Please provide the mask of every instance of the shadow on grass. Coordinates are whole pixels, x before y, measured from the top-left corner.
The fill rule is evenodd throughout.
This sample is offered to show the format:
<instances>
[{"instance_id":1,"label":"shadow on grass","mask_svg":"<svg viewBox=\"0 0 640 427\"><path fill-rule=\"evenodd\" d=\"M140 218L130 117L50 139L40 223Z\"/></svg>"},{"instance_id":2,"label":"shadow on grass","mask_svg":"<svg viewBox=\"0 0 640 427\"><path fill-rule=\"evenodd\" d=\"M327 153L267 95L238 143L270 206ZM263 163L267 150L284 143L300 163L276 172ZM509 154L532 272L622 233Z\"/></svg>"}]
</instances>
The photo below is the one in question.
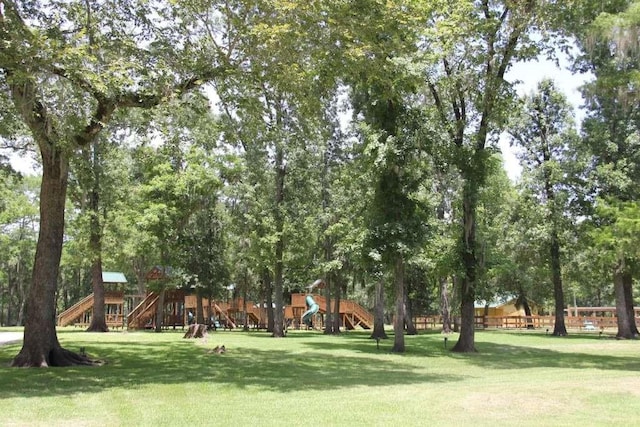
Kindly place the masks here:
<instances>
[{"instance_id":1,"label":"shadow on grass","mask_svg":"<svg viewBox=\"0 0 640 427\"><path fill-rule=\"evenodd\" d=\"M387 333L388 338L377 341L374 339L370 338L370 332L361 332L348 332L333 336L334 339L330 341L326 340L306 341L305 346L319 350L343 350L366 354L389 354L394 344L394 333ZM393 353L398 356L413 356L438 357L449 354L448 348L452 347L455 342L448 342L446 348L444 342L444 336L438 332L423 332L419 335L405 335L405 353Z\"/></svg>"},{"instance_id":2,"label":"shadow on grass","mask_svg":"<svg viewBox=\"0 0 640 427\"><path fill-rule=\"evenodd\" d=\"M63 395L100 392L110 388L135 389L142 386L160 384L212 384L241 388L257 388L284 393L293 393L300 390L328 391L347 387L403 385L464 381L464 366L460 366L460 375L425 371L432 359L436 367L444 363L462 363L495 370L531 369L540 368L613 370L639 372L640 366L633 355L614 355L615 349L605 349L609 340L587 337L563 338L514 334L509 336L507 344L501 335L478 335L477 345L480 352L473 355L449 352L456 339L451 336L448 350L444 346L444 337L438 332L405 337L407 353L389 358L389 351L393 344L393 335L377 344L366 332L352 332L330 337L317 332L295 331L281 341L273 340L266 332L225 332L213 334L210 341L234 340L227 353L222 355L208 353L213 344L204 345L199 341L182 339L180 332L171 334L126 336L110 335L108 340L98 341L79 332L65 331L63 345L72 350L85 346L91 354L108 361L107 365L97 368L82 367L41 369L14 369L7 366L20 349L20 343L0 347L0 394L4 397ZM580 345L579 338L585 343L605 346L601 354L572 351L570 345L559 352L549 347L566 342ZM434 361L435 357L451 361Z\"/></svg>"},{"instance_id":3,"label":"shadow on grass","mask_svg":"<svg viewBox=\"0 0 640 427\"><path fill-rule=\"evenodd\" d=\"M470 363L484 368L499 369L561 368L566 369L591 369L636 372L640 371L640 366L637 357L627 356L617 356L609 354L598 354L578 352L562 352L548 349L497 343L483 342L479 354L456 354L455 357L464 358Z\"/></svg>"},{"instance_id":4,"label":"shadow on grass","mask_svg":"<svg viewBox=\"0 0 640 427\"><path fill-rule=\"evenodd\" d=\"M2 378L0 393L5 397L63 395L67 394L100 392L110 388L136 388L145 385L191 383L210 383L241 388L253 387L285 393L292 393L302 390L334 390L342 387L391 385L459 381L461 376L446 374L429 373L398 360L390 364L374 354L367 356L350 354L332 355L322 351L309 350L294 344L292 352L280 349L262 350L255 347L235 345L222 355L209 353L211 346L205 347L196 341L177 338L160 342L151 342L127 340L110 340L106 342L82 341L82 335L67 336L64 345L71 349L86 345L89 350L109 362L105 366L94 368L82 367L39 369L14 369L6 366L19 350L19 345L0 347L0 374ZM309 344L310 335L291 333L287 340L300 340L300 345Z\"/></svg>"},{"instance_id":5,"label":"shadow on grass","mask_svg":"<svg viewBox=\"0 0 640 427\"><path fill-rule=\"evenodd\" d=\"M491 369L513 369L546 368L615 370L633 372L640 371L640 365L636 356L628 355L612 355L613 350L607 350L603 347L602 351L610 354L598 354L570 351L571 345L580 344L606 345L614 341L591 334L576 334L565 337L556 337L539 335L532 337L531 333L508 333L509 340L516 343L503 344L483 339L481 334L477 334L479 339L475 342L479 353L454 353L450 351L458 338L451 337L445 345L443 334L437 332L423 332L415 336L405 336L406 353L398 356L406 356L432 358L437 357L451 357L481 367ZM375 341L362 334L344 334L337 340L331 342L324 340L304 343L308 346L320 350L346 350L371 354L389 352L394 343L393 333L387 340L380 340L379 350ZM559 351L538 346L563 344L568 343L567 351ZM536 340L537 347L530 344L532 339ZM523 345L516 344L522 338Z\"/></svg>"}]
</instances>

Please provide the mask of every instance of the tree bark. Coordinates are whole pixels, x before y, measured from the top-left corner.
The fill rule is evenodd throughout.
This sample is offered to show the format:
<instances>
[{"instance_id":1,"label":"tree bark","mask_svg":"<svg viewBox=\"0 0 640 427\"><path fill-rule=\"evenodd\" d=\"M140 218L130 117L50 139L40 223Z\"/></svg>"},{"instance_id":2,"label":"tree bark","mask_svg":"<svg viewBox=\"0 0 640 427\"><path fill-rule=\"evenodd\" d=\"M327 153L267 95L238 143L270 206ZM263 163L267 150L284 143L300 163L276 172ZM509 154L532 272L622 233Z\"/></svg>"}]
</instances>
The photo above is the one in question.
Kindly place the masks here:
<instances>
[{"instance_id":1,"label":"tree bark","mask_svg":"<svg viewBox=\"0 0 640 427\"><path fill-rule=\"evenodd\" d=\"M267 313L267 331L272 333L274 329L275 317L273 305L273 289L270 271L266 267L263 271L263 280L264 286L266 307Z\"/></svg>"},{"instance_id":2,"label":"tree bark","mask_svg":"<svg viewBox=\"0 0 640 427\"><path fill-rule=\"evenodd\" d=\"M374 319L374 324L372 332L370 338L377 339L387 339L388 337L384 328L384 285L381 277L376 283L375 288L375 296Z\"/></svg>"},{"instance_id":3,"label":"tree bark","mask_svg":"<svg viewBox=\"0 0 640 427\"><path fill-rule=\"evenodd\" d=\"M551 248L550 248L552 276L552 280L554 288L555 312L555 318L553 336L567 336L567 332L565 324L564 305L565 307L561 273L560 258L560 250L559 239L556 230L554 229L551 236Z\"/></svg>"},{"instance_id":4,"label":"tree bark","mask_svg":"<svg viewBox=\"0 0 640 427\"><path fill-rule=\"evenodd\" d=\"M243 312L243 331L249 331L248 318L247 306L248 290L248 283L247 272L246 269L244 273L243 284L243 308L242 306Z\"/></svg>"},{"instance_id":5,"label":"tree bark","mask_svg":"<svg viewBox=\"0 0 640 427\"><path fill-rule=\"evenodd\" d=\"M623 284L624 288L625 302L627 309L627 314L629 321L629 326L632 333L635 339L640 335L636 324L632 285L633 287L633 277L630 271L627 268L623 275Z\"/></svg>"},{"instance_id":6,"label":"tree bark","mask_svg":"<svg viewBox=\"0 0 640 427\"><path fill-rule=\"evenodd\" d=\"M275 203L274 214L277 239L275 245L274 292L275 311L272 337L284 337L283 320L283 264L284 240L283 236L284 226L284 219L281 211L284 199L284 182L286 172L284 162L284 149L279 145L276 149L276 160L275 165L276 171L275 194Z\"/></svg>"},{"instance_id":7,"label":"tree bark","mask_svg":"<svg viewBox=\"0 0 640 427\"><path fill-rule=\"evenodd\" d=\"M42 157L42 177L40 197L40 225L31 286L26 307L26 318L22 348L13 360L11 366L18 367L36 367L86 365L91 365L96 363L85 356L78 355L62 348L58 340L55 327L56 323L55 298L63 240L66 194L68 179L68 160L64 154L44 141L40 146Z\"/></svg>"},{"instance_id":8,"label":"tree bark","mask_svg":"<svg viewBox=\"0 0 640 427\"><path fill-rule=\"evenodd\" d=\"M331 299L331 288L335 286L335 282L333 279L333 275L329 273L326 278L325 283L325 315L324 334L332 334L333 332L332 312ZM325 255L325 260L327 259Z\"/></svg>"},{"instance_id":9,"label":"tree bark","mask_svg":"<svg viewBox=\"0 0 640 427\"><path fill-rule=\"evenodd\" d=\"M490 306L488 302L487 302L484 307L483 312L483 329L487 329L488 327L488 320L489 310ZM474 307L475 309L475 305L474 303Z\"/></svg>"},{"instance_id":10,"label":"tree bark","mask_svg":"<svg viewBox=\"0 0 640 427\"><path fill-rule=\"evenodd\" d=\"M527 329L534 329L534 325L532 319L532 314L531 309L525 296L523 295L520 299L522 302L522 306L525 312L526 319Z\"/></svg>"},{"instance_id":11,"label":"tree bark","mask_svg":"<svg viewBox=\"0 0 640 427\"><path fill-rule=\"evenodd\" d=\"M404 306L405 312L404 321L407 335L417 335L417 329L413 321L413 312L410 302L408 298L407 292L405 292L404 301Z\"/></svg>"},{"instance_id":12,"label":"tree bark","mask_svg":"<svg viewBox=\"0 0 640 427\"><path fill-rule=\"evenodd\" d=\"M146 293L146 274L149 269L148 264L143 256L138 256L132 260L132 267L134 272L136 276L136 286L138 294L141 296L141 299L135 302L135 305L140 302Z\"/></svg>"},{"instance_id":13,"label":"tree bark","mask_svg":"<svg viewBox=\"0 0 640 427\"><path fill-rule=\"evenodd\" d=\"M404 326L405 322L405 312L404 265L404 258L399 254L394 266L395 302L396 310L394 322L394 345L391 350L392 352L401 353L405 351Z\"/></svg>"},{"instance_id":14,"label":"tree bark","mask_svg":"<svg viewBox=\"0 0 640 427\"><path fill-rule=\"evenodd\" d=\"M205 320L202 290L197 288L196 293L196 323L203 324L208 323Z\"/></svg>"},{"instance_id":15,"label":"tree bark","mask_svg":"<svg viewBox=\"0 0 640 427\"><path fill-rule=\"evenodd\" d=\"M90 218L89 224L90 230L89 245L89 249L92 259L92 283L94 298L91 322L87 330L89 332L108 332L108 328L105 317L105 292L102 274L102 229L100 221L99 204L100 199L99 195L100 181L100 161L98 148L98 144L95 140L89 147L84 147L87 156L86 161L92 165L92 170L93 174L88 193L89 200L88 207ZM92 150L92 158L89 158L89 154L87 148Z\"/></svg>"},{"instance_id":16,"label":"tree bark","mask_svg":"<svg viewBox=\"0 0 640 427\"><path fill-rule=\"evenodd\" d=\"M196 324L198 323L189 325L187 330L183 338L203 338L207 336L208 335L207 330L207 325L203 324Z\"/></svg>"},{"instance_id":17,"label":"tree bark","mask_svg":"<svg viewBox=\"0 0 640 427\"><path fill-rule=\"evenodd\" d=\"M468 175L465 181L463 192L463 226L461 255L465 272L462 282L461 291L461 319L459 339L452 349L455 352L476 352L475 343L475 313L474 309L475 295L475 289L477 277L475 217L476 213L477 199L479 190L476 184L473 180L473 175L470 171L466 171Z\"/></svg>"},{"instance_id":18,"label":"tree bark","mask_svg":"<svg viewBox=\"0 0 640 427\"><path fill-rule=\"evenodd\" d=\"M631 321L629 318L629 311L628 311L624 286L624 277L626 266L624 259L619 259L614 269L613 277L615 298L616 302L616 310L618 331L615 338L624 339L631 339L635 337L631 329Z\"/></svg>"},{"instance_id":19,"label":"tree bark","mask_svg":"<svg viewBox=\"0 0 640 427\"><path fill-rule=\"evenodd\" d=\"M109 332L105 317L105 292L102 274L102 266L101 257L99 256L93 261L92 270L92 282L94 298L93 307L93 312L90 325L87 329L87 332Z\"/></svg>"},{"instance_id":20,"label":"tree bark","mask_svg":"<svg viewBox=\"0 0 640 427\"><path fill-rule=\"evenodd\" d=\"M342 277L340 273L335 274L335 295L334 306L333 329L333 334L340 334L340 321L341 323L340 314L340 307L342 291Z\"/></svg>"},{"instance_id":21,"label":"tree bark","mask_svg":"<svg viewBox=\"0 0 640 427\"><path fill-rule=\"evenodd\" d=\"M165 285L162 285L162 289L158 290L159 295L158 302L156 308L156 313L155 332L162 332L162 328L164 321L164 315L165 295L166 291L165 289ZM165 278L160 279L165 281Z\"/></svg>"},{"instance_id":22,"label":"tree bark","mask_svg":"<svg viewBox=\"0 0 640 427\"><path fill-rule=\"evenodd\" d=\"M442 320L442 333L452 333L451 321L448 286L448 282L446 277L443 276L439 278L440 284L440 309Z\"/></svg>"}]
</instances>

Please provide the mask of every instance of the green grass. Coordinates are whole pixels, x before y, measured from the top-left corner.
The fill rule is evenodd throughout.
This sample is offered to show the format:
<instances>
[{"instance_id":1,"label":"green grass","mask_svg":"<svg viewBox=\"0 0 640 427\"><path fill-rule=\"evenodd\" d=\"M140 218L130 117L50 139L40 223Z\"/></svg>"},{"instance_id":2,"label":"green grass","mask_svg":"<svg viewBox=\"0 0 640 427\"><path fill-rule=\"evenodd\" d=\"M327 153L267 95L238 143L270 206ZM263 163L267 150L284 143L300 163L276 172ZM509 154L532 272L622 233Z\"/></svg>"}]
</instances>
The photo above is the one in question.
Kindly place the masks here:
<instances>
[{"instance_id":1,"label":"green grass","mask_svg":"<svg viewBox=\"0 0 640 427\"><path fill-rule=\"evenodd\" d=\"M74 351L84 347L90 355L108 361L103 367L20 369L6 367L21 347L18 343L0 347L0 425L149 426L215 425L290 426L302 425L407 426L511 425L530 426L640 425L640 341L617 341L586 334L557 339L542 332L476 332L478 354L455 354L445 350L443 336L436 332L406 337L407 353L400 355L388 353L393 340L381 341L379 350L366 332L349 332L334 338L315 332L292 331L285 339L272 339L265 333L211 332L207 341L182 339L183 332L116 332L98 334L63 328L57 332L62 345ZM211 348L223 343L229 351L222 355L207 353ZM450 348L458 337L449 337Z\"/></svg>"}]
</instances>

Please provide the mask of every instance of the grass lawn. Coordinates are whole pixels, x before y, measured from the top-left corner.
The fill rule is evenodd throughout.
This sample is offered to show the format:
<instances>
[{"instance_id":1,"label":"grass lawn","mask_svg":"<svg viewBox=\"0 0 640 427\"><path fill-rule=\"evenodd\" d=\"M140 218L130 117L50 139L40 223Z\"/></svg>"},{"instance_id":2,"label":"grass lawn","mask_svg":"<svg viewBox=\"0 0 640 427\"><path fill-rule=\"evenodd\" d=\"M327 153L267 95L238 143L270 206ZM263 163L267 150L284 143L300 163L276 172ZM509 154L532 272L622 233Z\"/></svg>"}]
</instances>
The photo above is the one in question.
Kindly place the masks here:
<instances>
[{"instance_id":1,"label":"grass lawn","mask_svg":"<svg viewBox=\"0 0 640 427\"><path fill-rule=\"evenodd\" d=\"M430 333L406 337L407 353L400 355L388 353L393 340L381 341L379 348L366 332L349 332L333 338L317 332L290 331L285 339L272 339L265 333L211 332L206 340L182 339L183 331L135 332L86 333L70 327L57 330L62 345L74 351L84 347L89 355L109 362L101 367L19 369L7 367L22 345L12 344L0 347L0 426L141 426L231 425L236 426L347 426L437 426L488 425L549 426L640 425L640 341L619 341L584 333L562 338L547 336L544 331L526 332L476 332L477 354L454 354L445 349L442 334ZM218 344L225 344L228 353L220 355L207 352ZM451 335L448 346L452 346L458 338Z\"/></svg>"}]
</instances>

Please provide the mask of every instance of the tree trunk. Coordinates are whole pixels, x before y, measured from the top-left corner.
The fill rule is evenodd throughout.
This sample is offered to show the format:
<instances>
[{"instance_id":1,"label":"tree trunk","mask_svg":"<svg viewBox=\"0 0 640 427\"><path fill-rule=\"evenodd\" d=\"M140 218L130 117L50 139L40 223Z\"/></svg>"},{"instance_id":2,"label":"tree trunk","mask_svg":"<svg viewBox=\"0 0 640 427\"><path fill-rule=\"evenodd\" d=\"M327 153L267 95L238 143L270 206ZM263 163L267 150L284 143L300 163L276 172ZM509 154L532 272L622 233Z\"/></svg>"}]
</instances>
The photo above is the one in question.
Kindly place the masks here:
<instances>
[{"instance_id":1,"label":"tree trunk","mask_svg":"<svg viewBox=\"0 0 640 427\"><path fill-rule=\"evenodd\" d=\"M477 277L476 246L476 235L475 220L477 200L479 190L472 177L466 177L463 192L463 226L461 256L465 273L462 280L461 293L461 318L459 339L452 349L452 351L459 352L476 352L475 343L475 313L474 309L475 295L475 289Z\"/></svg>"},{"instance_id":2,"label":"tree trunk","mask_svg":"<svg viewBox=\"0 0 640 427\"><path fill-rule=\"evenodd\" d=\"M157 305L156 310L156 317L155 332L161 332L164 321L164 315L165 295L166 291L163 284L163 288L159 290L159 296Z\"/></svg>"},{"instance_id":3,"label":"tree trunk","mask_svg":"<svg viewBox=\"0 0 640 427\"><path fill-rule=\"evenodd\" d=\"M640 335L636 323L634 306L633 293L632 284L633 286L633 277L630 271L627 269L623 275L623 282L625 298L625 302L627 309L627 314L629 321L629 325L631 332L635 338Z\"/></svg>"},{"instance_id":4,"label":"tree trunk","mask_svg":"<svg viewBox=\"0 0 640 427\"><path fill-rule=\"evenodd\" d=\"M94 298L93 307L93 313L91 318L91 322L86 332L108 332L105 316L105 292L102 275L102 268L101 257L99 256L93 261L92 270L92 282Z\"/></svg>"},{"instance_id":5,"label":"tree trunk","mask_svg":"<svg viewBox=\"0 0 640 427\"><path fill-rule=\"evenodd\" d=\"M6 324L4 318L5 320L5 302L4 304L5 299L4 298L0 298L0 327L4 327ZM7 280L7 290L5 290L3 285L0 282L0 295L4 295L8 293L9 285L9 280Z\"/></svg>"},{"instance_id":6,"label":"tree trunk","mask_svg":"<svg viewBox=\"0 0 640 427\"><path fill-rule=\"evenodd\" d=\"M394 322L394 345L391 350L392 352L403 353L405 350L404 327L405 319L405 306L404 271L404 258L399 254L394 266L395 302L396 310Z\"/></svg>"},{"instance_id":7,"label":"tree trunk","mask_svg":"<svg viewBox=\"0 0 640 427\"><path fill-rule=\"evenodd\" d=\"M404 306L405 310L405 316L404 321L406 329L406 335L417 335L417 329L413 321L413 310L411 309L411 305L406 292L405 293L404 301L405 300Z\"/></svg>"},{"instance_id":8,"label":"tree trunk","mask_svg":"<svg viewBox=\"0 0 640 427\"><path fill-rule=\"evenodd\" d=\"M626 268L625 260L619 259L614 269L613 280L614 278L614 288L616 304L616 310L618 331L615 338L624 339L631 339L635 337L631 329L631 322L628 311L624 286L624 276Z\"/></svg>"},{"instance_id":9,"label":"tree trunk","mask_svg":"<svg viewBox=\"0 0 640 427\"><path fill-rule=\"evenodd\" d=\"M488 327L488 323L489 307L490 309L489 303L486 303L484 307L483 314L483 329L487 329Z\"/></svg>"},{"instance_id":10,"label":"tree trunk","mask_svg":"<svg viewBox=\"0 0 640 427\"><path fill-rule=\"evenodd\" d=\"M214 328L214 318L213 301L213 297L214 299L212 292L207 295L208 306L207 307L207 318L205 323L206 323L209 328Z\"/></svg>"},{"instance_id":11,"label":"tree trunk","mask_svg":"<svg viewBox=\"0 0 640 427\"><path fill-rule=\"evenodd\" d=\"M533 322L531 309L526 298L527 297L522 297L522 305L525 312L526 319L527 329L534 329L534 325Z\"/></svg>"},{"instance_id":12,"label":"tree trunk","mask_svg":"<svg viewBox=\"0 0 640 427\"><path fill-rule=\"evenodd\" d=\"M565 324L564 305L565 307L561 273L560 258L560 248L558 236L556 230L553 230L551 237L551 246L550 250L551 260L552 278L554 289L555 311L555 319L553 336L567 336L567 332Z\"/></svg>"},{"instance_id":13,"label":"tree trunk","mask_svg":"<svg viewBox=\"0 0 640 427\"><path fill-rule=\"evenodd\" d=\"M284 337L283 322L283 271L282 248L282 242L277 243L276 256L280 258L276 261L275 270L274 293L274 322L272 336L275 337Z\"/></svg>"},{"instance_id":14,"label":"tree trunk","mask_svg":"<svg viewBox=\"0 0 640 427\"><path fill-rule=\"evenodd\" d=\"M196 290L196 323L201 324L205 324L205 315L204 311L203 298L202 294L200 290Z\"/></svg>"},{"instance_id":15,"label":"tree trunk","mask_svg":"<svg viewBox=\"0 0 640 427\"><path fill-rule=\"evenodd\" d=\"M92 284L94 296L93 311L90 325L87 330L89 332L108 332L105 316L105 291L102 276L102 229L100 221L99 202L100 173L98 165L100 161L99 157L98 144L94 141L90 146L93 158L86 160L92 165L93 179L90 185L88 207L90 218L89 227L90 225L89 250L92 260Z\"/></svg>"},{"instance_id":16,"label":"tree trunk","mask_svg":"<svg viewBox=\"0 0 640 427\"><path fill-rule=\"evenodd\" d=\"M324 334L332 334L333 332L332 312L331 301L331 288L335 286L335 281L333 275L330 273L328 273L325 282L325 311L326 311L325 315Z\"/></svg>"},{"instance_id":17,"label":"tree trunk","mask_svg":"<svg viewBox=\"0 0 640 427\"><path fill-rule=\"evenodd\" d=\"M207 326L204 324L196 324L198 323L189 325L187 330L183 337L184 338L203 338L207 337Z\"/></svg>"},{"instance_id":18,"label":"tree trunk","mask_svg":"<svg viewBox=\"0 0 640 427\"><path fill-rule=\"evenodd\" d=\"M270 271L266 267L263 272L263 280L265 292L265 298L267 314L267 332L273 332L274 326L274 317L275 317L273 305L273 289Z\"/></svg>"},{"instance_id":19,"label":"tree trunk","mask_svg":"<svg viewBox=\"0 0 640 427\"><path fill-rule=\"evenodd\" d=\"M284 182L286 172L284 162L284 153L283 149L280 145L276 147L276 158L275 167L276 171L275 200L274 216L277 239L275 245L274 292L275 309L273 330L272 337L284 337L283 322L283 263L284 241L283 235L284 227L284 220L282 211L284 198Z\"/></svg>"},{"instance_id":20,"label":"tree trunk","mask_svg":"<svg viewBox=\"0 0 640 427\"><path fill-rule=\"evenodd\" d=\"M337 273L335 279L336 279L335 286L335 297L334 306L333 329L333 334L340 334L340 326L341 321L340 314L340 307L342 291L342 279L340 273Z\"/></svg>"},{"instance_id":21,"label":"tree trunk","mask_svg":"<svg viewBox=\"0 0 640 427\"><path fill-rule=\"evenodd\" d=\"M449 301L448 282L446 277L443 276L439 278L440 284L440 309L442 320L442 333L452 333L450 306Z\"/></svg>"},{"instance_id":22,"label":"tree trunk","mask_svg":"<svg viewBox=\"0 0 640 427\"><path fill-rule=\"evenodd\" d=\"M146 293L146 275L148 268L146 260L142 257L137 257L133 259L132 264L133 271L135 272L136 278L136 287L138 294L144 297Z\"/></svg>"},{"instance_id":23,"label":"tree trunk","mask_svg":"<svg viewBox=\"0 0 640 427\"><path fill-rule=\"evenodd\" d=\"M384 328L384 288L383 279L381 278L376 282L375 291L374 323L374 324L372 333L370 337L374 339L387 339L388 337Z\"/></svg>"},{"instance_id":24,"label":"tree trunk","mask_svg":"<svg viewBox=\"0 0 640 427\"><path fill-rule=\"evenodd\" d=\"M245 269L245 272L243 282L243 331L249 331L248 319L247 304L247 300L248 294L247 290L248 286L247 279L247 273Z\"/></svg>"},{"instance_id":25,"label":"tree trunk","mask_svg":"<svg viewBox=\"0 0 640 427\"><path fill-rule=\"evenodd\" d=\"M26 318L22 348L10 364L15 367L42 367L53 366L90 365L95 363L84 356L76 354L62 348L58 341L55 327L56 323L56 315L55 298L63 240L66 194L68 179L68 161L64 154L54 148L47 141L40 144L43 170L40 197L40 224L31 285L26 306Z\"/></svg>"},{"instance_id":26,"label":"tree trunk","mask_svg":"<svg viewBox=\"0 0 640 427\"><path fill-rule=\"evenodd\" d=\"M8 287L8 296L7 300L8 302L6 316L6 324L7 326L11 326L13 308L14 294L14 286L12 286L12 282L11 281L7 281Z\"/></svg>"}]
</instances>

